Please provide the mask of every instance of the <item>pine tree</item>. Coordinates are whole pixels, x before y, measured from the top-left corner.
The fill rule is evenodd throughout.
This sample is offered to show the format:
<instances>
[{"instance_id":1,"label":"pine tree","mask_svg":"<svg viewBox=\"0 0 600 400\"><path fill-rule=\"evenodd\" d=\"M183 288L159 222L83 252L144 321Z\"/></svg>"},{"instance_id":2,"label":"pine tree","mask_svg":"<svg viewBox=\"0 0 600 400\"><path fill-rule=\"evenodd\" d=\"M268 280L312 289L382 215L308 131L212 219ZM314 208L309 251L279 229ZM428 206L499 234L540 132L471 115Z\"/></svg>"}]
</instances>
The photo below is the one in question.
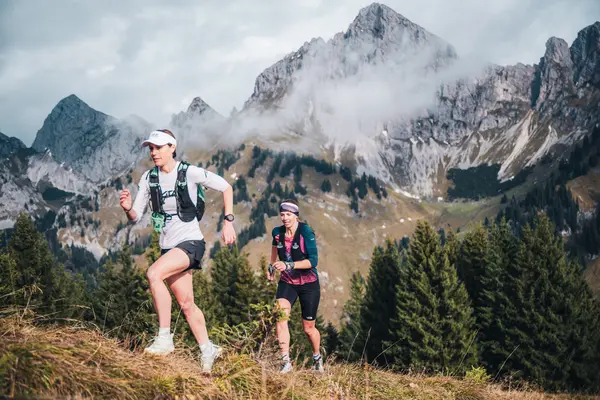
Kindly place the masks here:
<instances>
[{"instance_id":1,"label":"pine tree","mask_svg":"<svg viewBox=\"0 0 600 400\"><path fill-rule=\"evenodd\" d=\"M331 181L330 183L329 179L324 179L326 180L323 180L320 189L321 187L321 191L326 192L331 192L332 188Z\"/></svg>"},{"instance_id":2,"label":"pine tree","mask_svg":"<svg viewBox=\"0 0 600 400\"><path fill-rule=\"evenodd\" d=\"M14 279L14 286L17 290L26 289L32 296L17 296L17 304L23 306L27 304L29 308L34 310L41 314L50 315L55 318L81 316L81 308L76 306L82 305L84 289L82 274L67 275L63 265L57 263L43 234L38 232L28 214L23 212L18 216L13 233L8 242L7 251L14 263L15 269L10 273L11 279Z\"/></svg>"},{"instance_id":3,"label":"pine tree","mask_svg":"<svg viewBox=\"0 0 600 400\"><path fill-rule=\"evenodd\" d=\"M215 300L220 306L216 308L215 313L218 323L233 325L252 319L251 304L256 304L260 303L262 293L258 290L260 286L254 273L249 266L247 256L241 253L236 246L228 246L220 250L213 259L214 263L212 271L212 286Z\"/></svg>"},{"instance_id":4,"label":"pine tree","mask_svg":"<svg viewBox=\"0 0 600 400\"><path fill-rule=\"evenodd\" d=\"M481 280L487 266L486 256L488 253L488 232L482 225L477 224L470 231L466 233L462 242L456 261L456 267L459 277L464 283L475 308L478 308L479 292L482 289Z\"/></svg>"},{"instance_id":5,"label":"pine tree","mask_svg":"<svg viewBox=\"0 0 600 400\"><path fill-rule=\"evenodd\" d=\"M213 258L213 265L211 271L211 275L212 291L215 297L215 302L220 305L215 310L215 317L218 324L230 323L229 315L235 307L235 282L237 278L234 274L237 272L235 264L235 260L230 246L220 248Z\"/></svg>"},{"instance_id":6,"label":"pine tree","mask_svg":"<svg viewBox=\"0 0 600 400\"><path fill-rule=\"evenodd\" d=\"M374 250L367 282L364 300L361 310L360 327L361 334L364 335L364 342L365 355L368 362L373 362L377 358L379 363L384 363L385 358L379 359L378 357L383 355L385 348L384 343L390 339L390 322L395 315L396 307L396 287L400 278L400 266L401 258L397 247L390 239L386 239L385 249L378 246Z\"/></svg>"},{"instance_id":7,"label":"pine tree","mask_svg":"<svg viewBox=\"0 0 600 400\"><path fill-rule=\"evenodd\" d=\"M395 344L391 352L396 369L414 368L421 370L453 372L461 371L477 363L477 349L474 340L474 320L473 313L465 286L459 280L454 266L449 263L447 251L442 248L438 236L428 223L419 221L408 249L405 268L402 268L402 275L396 291L396 313L390 331L390 343Z\"/></svg>"},{"instance_id":8,"label":"pine tree","mask_svg":"<svg viewBox=\"0 0 600 400\"><path fill-rule=\"evenodd\" d=\"M258 282L253 270L249 266L247 255L243 254L237 257L236 270L237 279L234 284L235 288L234 303L234 307L233 311L230 315L230 319L233 324L237 324L253 320L253 313L250 306L254 304L258 304L260 301L261 294L258 290L259 287Z\"/></svg>"},{"instance_id":9,"label":"pine tree","mask_svg":"<svg viewBox=\"0 0 600 400\"><path fill-rule=\"evenodd\" d=\"M456 265L457 260L459 255L461 244L456 234L451 230L446 234L445 244L442 242L448 258L449 263L452 265Z\"/></svg>"},{"instance_id":10,"label":"pine tree","mask_svg":"<svg viewBox=\"0 0 600 400\"><path fill-rule=\"evenodd\" d=\"M324 345L326 356L330 356L336 353L339 342L339 332L331 322L328 322L325 328L324 337Z\"/></svg>"},{"instance_id":11,"label":"pine tree","mask_svg":"<svg viewBox=\"0 0 600 400\"><path fill-rule=\"evenodd\" d=\"M504 292L509 295L513 306L503 319L500 334L504 335L505 341L502 347L507 356L503 371L520 371L521 377L534 382L549 390L584 390L591 387L599 388L598 351L598 310L576 264L567 260L562 239L557 233L548 216L543 214L535 216L533 228L529 224L524 227L521 241L515 262L509 268L509 276Z\"/></svg>"},{"instance_id":12,"label":"pine tree","mask_svg":"<svg viewBox=\"0 0 600 400\"><path fill-rule=\"evenodd\" d=\"M94 293L94 306L96 323L107 333L122 338L133 337L141 341L144 336L150 335L154 332L155 316L153 304L148 282L143 273L134 265L129 246L125 243L118 254L116 263L109 261L105 264L97 279L98 287Z\"/></svg>"},{"instance_id":13,"label":"pine tree","mask_svg":"<svg viewBox=\"0 0 600 400\"><path fill-rule=\"evenodd\" d=\"M502 218L498 223L492 224L489 228L489 245L486 257L486 267L480 281L481 285L475 305L475 312L479 331L480 351L480 357L485 367L490 371L497 371L502 362L506 359L507 355L505 350L506 346L504 333L502 333L505 316L509 313L515 313L510 297L511 295L504 286L508 281L508 273L510 264L514 262L518 248L518 242L506 220Z\"/></svg>"},{"instance_id":14,"label":"pine tree","mask_svg":"<svg viewBox=\"0 0 600 400\"><path fill-rule=\"evenodd\" d=\"M268 265L266 255L262 254L259 263L259 270L260 272L257 278L257 288L259 296L259 302L266 304L274 304L277 287L276 281L276 277L274 277L273 281L269 281L266 276L267 276Z\"/></svg>"},{"instance_id":15,"label":"pine tree","mask_svg":"<svg viewBox=\"0 0 600 400\"><path fill-rule=\"evenodd\" d=\"M210 282L209 281L205 270L195 271L193 275L193 283L195 303L200 309L203 312L208 329L216 323L215 314L215 310L217 306Z\"/></svg>"},{"instance_id":16,"label":"pine tree","mask_svg":"<svg viewBox=\"0 0 600 400\"><path fill-rule=\"evenodd\" d=\"M16 263L11 255L2 251L0 254L0 310L19 305L18 298L23 296L16 291L18 290L17 283L19 278L19 274L16 268Z\"/></svg>"},{"instance_id":17,"label":"pine tree","mask_svg":"<svg viewBox=\"0 0 600 400\"><path fill-rule=\"evenodd\" d=\"M148 261L148 265L152 265L155 261L159 259L161 255L161 250L159 244L159 234L155 231L153 231L152 234L149 249L146 254L146 258Z\"/></svg>"},{"instance_id":18,"label":"pine tree","mask_svg":"<svg viewBox=\"0 0 600 400\"><path fill-rule=\"evenodd\" d=\"M443 247L446 243L446 234L444 228L440 228L438 231L439 237L440 237L440 241Z\"/></svg>"},{"instance_id":19,"label":"pine tree","mask_svg":"<svg viewBox=\"0 0 600 400\"><path fill-rule=\"evenodd\" d=\"M339 343L337 351L342 359L352 361L357 361L361 357L364 341L361 336L360 319L362 304L364 300L366 283L359 271L353 273L350 283L350 296L343 307L343 317L341 323L341 328L339 334Z\"/></svg>"}]
</instances>

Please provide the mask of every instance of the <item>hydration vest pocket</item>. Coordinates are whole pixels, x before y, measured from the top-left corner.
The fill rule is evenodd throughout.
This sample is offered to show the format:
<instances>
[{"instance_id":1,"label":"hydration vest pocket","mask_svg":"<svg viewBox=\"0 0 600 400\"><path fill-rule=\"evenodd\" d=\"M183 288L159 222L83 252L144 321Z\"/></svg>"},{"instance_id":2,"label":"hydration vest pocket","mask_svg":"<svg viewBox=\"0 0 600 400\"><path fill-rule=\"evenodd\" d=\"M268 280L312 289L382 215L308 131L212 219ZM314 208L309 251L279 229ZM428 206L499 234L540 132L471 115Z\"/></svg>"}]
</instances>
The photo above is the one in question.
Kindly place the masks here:
<instances>
[{"instance_id":1,"label":"hydration vest pocket","mask_svg":"<svg viewBox=\"0 0 600 400\"><path fill-rule=\"evenodd\" d=\"M162 213L153 212L151 218L152 224L154 229L157 233L161 233L165 225L166 219L166 214Z\"/></svg>"}]
</instances>

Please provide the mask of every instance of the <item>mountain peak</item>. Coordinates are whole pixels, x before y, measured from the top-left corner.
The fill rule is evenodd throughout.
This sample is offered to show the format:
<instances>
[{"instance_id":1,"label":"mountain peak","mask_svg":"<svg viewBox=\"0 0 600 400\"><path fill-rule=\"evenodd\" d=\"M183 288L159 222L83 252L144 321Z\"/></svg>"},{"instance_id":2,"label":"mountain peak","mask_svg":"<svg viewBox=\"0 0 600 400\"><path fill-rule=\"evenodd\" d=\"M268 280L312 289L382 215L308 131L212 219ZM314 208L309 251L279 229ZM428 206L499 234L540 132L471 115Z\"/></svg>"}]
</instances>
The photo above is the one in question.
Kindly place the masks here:
<instances>
[{"instance_id":1,"label":"mountain peak","mask_svg":"<svg viewBox=\"0 0 600 400\"><path fill-rule=\"evenodd\" d=\"M139 138L135 129L129 124L94 109L75 95L69 95L58 102L46 118L31 147L38 152L43 152L47 149L51 151L53 159L58 162L63 162L83 173L86 177L95 182L101 181L105 176L128 166L137 155L136 151Z\"/></svg>"},{"instance_id":2,"label":"mountain peak","mask_svg":"<svg viewBox=\"0 0 600 400\"><path fill-rule=\"evenodd\" d=\"M55 108L65 106L75 106L82 107L80 106L88 107L89 109L89 105L76 95L74 94L70 94L70 95L65 97L58 102L55 107Z\"/></svg>"},{"instance_id":3,"label":"mountain peak","mask_svg":"<svg viewBox=\"0 0 600 400\"><path fill-rule=\"evenodd\" d=\"M372 73L377 68L382 67L386 69L393 65L397 66L410 64L410 68L424 75L432 71L436 71L453 63L458 57L453 46L398 13L388 6L378 3L373 3L361 9L345 31L336 34L326 42L320 38L312 40L263 71L256 79L254 90L251 96L244 104L244 109L250 109L258 105L263 109L281 107L286 107L283 103L308 104L307 99L301 99L296 96L310 96L307 92L318 92L321 88L315 82L331 82L352 76L361 78L363 73ZM302 89L295 92L291 90L294 86Z\"/></svg>"},{"instance_id":4,"label":"mountain peak","mask_svg":"<svg viewBox=\"0 0 600 400\"><path fill-rule=\"evenodd\" d=\"M565 65L570 65L572 64L569 46L567 42L563 38L552 37L547 40L546 45L546 49L544 57L546 62L547 63L551 61L558 64Z\"/></svg>"},{"instance_id":5,"label":"mountain peak","mask_svg":"<svg viewBox=\"0 0 600 400\"><path fill-rule=\"evenodd\" d=\"M416 29L419 27L389 7L379 3L373 3L361 9L348 29L349 33L369 32L375 37L379 39L385 39L391 32L393 25L402 25Z\"/></svg>"},{"instance_id":6,"label":"mountain peak","mask_svg":"<svg viewBox=\"0 0 600 400\"><path fill-rule=\"evenodd\" d=\"M211 108L202 98L198 96L193 99L187 110L188 113L192 112L197 113L202 113L206 110Z\"/></svg>"},{"instance_id":7,"label":"mountain peak","mask_svg":"<svg viewBox=\"0 0 600 400\"><path fill-rule=\"evenodd\" d=\"M354 22L366 21L371 22L373 17L385 19L388 18L399 18L407 21L409 20L388 6L380 3L375 2L359 10L359 12Z\"/></svg>"},{"instance_id":8,"label":"mountain peak","mask_svg":"<svg viewBox=\"0 0 600 400\"><path fill-rule=\"evenodd\" d=\"M197 132L200 130L204 131L207 129L207 125L216 124L223 122L225 118L215 111L209 104L204 101L201 97L197 96L192 101L186 110L172 115L171 123L170 126L177 132L178 138L178 142L183 143L187 140L196 136Z\"/></svg>"}]
</instances>

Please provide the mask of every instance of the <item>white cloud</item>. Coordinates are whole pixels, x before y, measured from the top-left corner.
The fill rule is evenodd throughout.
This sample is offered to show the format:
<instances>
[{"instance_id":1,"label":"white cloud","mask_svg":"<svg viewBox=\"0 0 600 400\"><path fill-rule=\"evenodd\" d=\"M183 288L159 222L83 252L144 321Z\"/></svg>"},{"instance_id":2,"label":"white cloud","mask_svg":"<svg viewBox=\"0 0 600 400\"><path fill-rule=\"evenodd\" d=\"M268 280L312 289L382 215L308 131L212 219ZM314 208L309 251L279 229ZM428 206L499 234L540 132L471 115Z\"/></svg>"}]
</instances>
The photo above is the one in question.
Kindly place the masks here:
<instances>
[{"instance_id":1,"label":"white cloud","mask_svg":"<svg viewBox=\"0 0 600 400\"><path fill-rule=\"evenodd\" d=\"M113 0L104 3L63 0L50 3L40 0L36 2L3 2L0 9L0 132L21 138L29 146L52 107L63 97L75 93L94 108L118 117L134 113L158 125L167 124L172 114L184 109L194 96L200 96L224 116L235 106L239 109L252 92L256 76L266 68L314 37L330 38L337 32L344 31L367 1L257 1L202 2L179 0L170 2L133 0L124 2ZM600 19L600 4L595 0L549 0L499 0L483 2L479 0L391 0L384 3L411 20L454 45L461 56L501 63L536 63L543 54L545 41L551 36L561 37L571 43L580 29Z\"/></svg>"}]
</instances>

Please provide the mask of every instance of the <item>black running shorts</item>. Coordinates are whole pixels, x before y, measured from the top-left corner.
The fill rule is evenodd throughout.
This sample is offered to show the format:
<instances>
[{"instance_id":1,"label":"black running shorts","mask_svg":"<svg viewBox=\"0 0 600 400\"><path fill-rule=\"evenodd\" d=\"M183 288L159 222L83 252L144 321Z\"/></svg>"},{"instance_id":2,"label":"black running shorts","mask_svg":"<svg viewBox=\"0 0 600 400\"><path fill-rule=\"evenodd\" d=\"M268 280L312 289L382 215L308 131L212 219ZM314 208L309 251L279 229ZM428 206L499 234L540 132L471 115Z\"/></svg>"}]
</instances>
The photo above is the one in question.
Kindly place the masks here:
<instances>
[{"instance_id":1,"label":"black running shorts","mask_svg":"<svg viewBox=\"0 0 600 400\"><path fill-rule=\"evenodd\" d=\"M313 282L301 285L293 285L280 280L278 284L276 297L277 299L282 298L287 299L290 303L293 306L297 298L299 298L302 312L302 318L305 320L312 321L316 319L318 306L320 301L320 284L318 280Z\"/></svg>"},{"instance_id":2,"label":"black running shorts","mask_svg":"<svg viewBox=\"0 0 600 400\"><path fill-rule=\"evenodd\" d=\"M174 246L183 250L188 256L190 261L190 266L183 271L184 272L191 269L198 270L202 268L201 264L202 260L205 250L205 240L204 239L200 240L191 240L182 242ZM163 255L172 249L161 249L161 255Z\"/></svg>"}]
</instances>

